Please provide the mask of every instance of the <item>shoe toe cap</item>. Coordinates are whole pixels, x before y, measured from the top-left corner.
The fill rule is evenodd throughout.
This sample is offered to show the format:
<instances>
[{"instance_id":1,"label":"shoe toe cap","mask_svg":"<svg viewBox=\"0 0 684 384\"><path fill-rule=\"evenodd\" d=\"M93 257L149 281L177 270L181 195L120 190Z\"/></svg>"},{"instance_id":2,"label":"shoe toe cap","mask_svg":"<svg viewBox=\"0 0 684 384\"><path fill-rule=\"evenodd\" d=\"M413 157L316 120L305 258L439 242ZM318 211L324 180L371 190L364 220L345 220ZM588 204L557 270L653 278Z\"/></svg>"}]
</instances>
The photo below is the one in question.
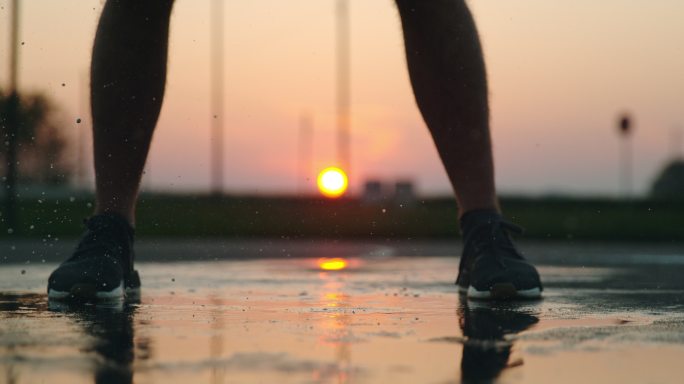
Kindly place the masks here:
<instances>
[{"instance_id":1,"label":"shoe toe cap","mask_svg":"<svg viewBox=\"0 0 684 384\"><path fill-rule=\"evenodd\" d=\"M117 287L121 284L122 278L122 273L120 268L112 267L109 262L103 261L98 262L76 262L64 263L52 272L48 280L48 291L52 290L63 292L68 292L76 285L92 285L98 290L108 291Z\"/></svg>"},{"instance_id":2,"label":"shoe toe cap","mask_svg":"<svg viewBox=\"0 0 684 384\"><path fill-rule=\"evenodd\" d=\"M474 268L471 278L471 285L478 290L487 290L497 284L504 283L513 284L518 291L538 288L542 288L539 274L535 267L524 260L505 260L503 266L497 263L497 265L482 266L479 268Z\"/></svg>"}]
</instances>

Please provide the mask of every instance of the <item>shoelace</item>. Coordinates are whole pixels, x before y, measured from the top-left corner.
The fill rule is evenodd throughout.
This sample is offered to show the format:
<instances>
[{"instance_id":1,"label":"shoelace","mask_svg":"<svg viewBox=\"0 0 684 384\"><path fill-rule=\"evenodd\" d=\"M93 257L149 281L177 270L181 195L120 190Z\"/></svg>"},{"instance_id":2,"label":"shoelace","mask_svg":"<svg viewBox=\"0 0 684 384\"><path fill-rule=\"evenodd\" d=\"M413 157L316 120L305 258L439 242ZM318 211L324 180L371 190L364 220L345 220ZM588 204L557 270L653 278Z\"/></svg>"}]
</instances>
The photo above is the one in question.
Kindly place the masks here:
<instances>
[{"instance_id":1,"label":"shoelace","mask_svg":"<svg viewBox=\"0 0 684 384\"><path fill-rule=\"evenodd\" d=\"M88 230L78 247L70 259L71 260L78 260L93 254L95 250L105 250L105 255L107 250L120 248L120 246L111 232L111 227L109 226L96 223L89 219L84 219L83 222Z\"/></svg>"},{"instance_id":2,"label":"shoelace","mask_svg":"<svg viewBox=\"0 0 684 384\"><path fill-rule=\"evenodd\" d=\"M475 254L478 255L488 249L499 248L509 252L491 252L496 257L497 261L502 267L506 267L503 258L503 254L509 254L519 259L524 259L514 246L510 239L507 232L522 234L524 230L523 228L506 220L502 219L487 223L482 224L474 229L472 237L473 245L475 249ZM486 227L490 227L488 233L482 233Z\"/></svg>"}]
</instances>

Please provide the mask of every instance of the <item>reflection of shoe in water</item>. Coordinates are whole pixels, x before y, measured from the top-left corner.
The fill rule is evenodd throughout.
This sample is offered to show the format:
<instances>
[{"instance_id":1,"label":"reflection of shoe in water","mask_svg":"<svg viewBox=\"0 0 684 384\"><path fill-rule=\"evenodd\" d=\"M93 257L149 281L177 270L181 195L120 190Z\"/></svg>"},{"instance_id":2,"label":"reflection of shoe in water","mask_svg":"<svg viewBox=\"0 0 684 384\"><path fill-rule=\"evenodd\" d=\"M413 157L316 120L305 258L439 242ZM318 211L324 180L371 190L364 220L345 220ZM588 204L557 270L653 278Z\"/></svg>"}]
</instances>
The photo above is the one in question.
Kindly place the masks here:
<instances>
[{"instance_id":1,"label":"reflection of shoe in water","mask_svg":"<svg viewBox=\"0 0 684 384\"><path fill-rule=\"evenodd\" d=\"M125 219L117 215L107 213L94 216L85 222L87 229L72 256L61 264L50 276L48 282L48 298L55 300L78 299L120 299L124 297L139 294L140 280L137 271L133 269L134 254L133 249L133 230Z\"/></svg>"},{"instance_id":2,"label":"reflection of shoe in water","mask_svg":"<svg viewBox=\"0 0 684 384\"><path fill-rule=\"evenodd\" d=\"M532 299L541 297L542 286L539 275L534 266L530 263L518 252L509 235L508 231L521 232L521 228L504 220L497 212L476 211L465 214L461 222L464 229L464 248L459 268L459 273L456 283L462 292L467 292L468 298L479 299L506 299L523 298Z\"/></svg>"},{"instance_id":3,"label":"reflection of shoe in water","mask_svg":"<svg viewBox=\"0 0 684 384\"><path fill-rule=\"evenodd\" d=\"M506 339L506 335L512 335L527 329L538 322L538 318L530 314L521 313L511 309L496 309L484 308L470 309L467 305L459 315L461 322L461 327L466 340L464 344L461 365L462 379L466 382L476 382L494 379L500 374L502 370L510 366L509 360L513 343ZM511 366L519 365L515 363Z\"/></svg>"},{"instance_id":4,"label":"reflection of shoe in water","mask_svg":"<svg viewBox=\"0 0 684 384\"><path fill-rule=\"evenodd\" d=\"M57 312L61 312L72 318L82 327L85 334L90 336L86 351L95 353L98 358L94 360L93 372L95 384L128 384L133 382L133 362L135 358L134 331L133 320L136 307L123 300L112 303L96 303L95 305L85 304L73 301L49 301L49 310Z\"/></svg>"}]
</instances>

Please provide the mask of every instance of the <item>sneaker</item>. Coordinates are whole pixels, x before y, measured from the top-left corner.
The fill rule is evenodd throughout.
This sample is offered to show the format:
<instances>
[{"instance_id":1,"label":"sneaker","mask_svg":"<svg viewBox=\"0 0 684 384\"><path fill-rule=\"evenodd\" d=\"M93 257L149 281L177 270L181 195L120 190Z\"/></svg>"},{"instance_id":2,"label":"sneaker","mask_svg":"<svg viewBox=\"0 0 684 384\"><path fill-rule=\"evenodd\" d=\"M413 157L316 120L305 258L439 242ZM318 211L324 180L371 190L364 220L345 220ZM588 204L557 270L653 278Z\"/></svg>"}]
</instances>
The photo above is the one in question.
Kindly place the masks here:
<instances>
[{"instance_id":1,"label":"sneaker","mask_svg":"<svg viewBox=\"0 0 684 384\"><path fill-rule=\"evenodd\" d=\"M465 214L461 222L464 229L464 249L459 268L459 273L456 283L462 293L467 293L468 298L475 299L533 299L541 297L542 287L539 275L535 267L524 258L514 245L508 232L522 233L522 228L503 219L500 214L488 211L475 211Z\"/></svg>"},{"instance_id":2,"label":"sneaker","mask_svg":"<svg viewBox=\"0 0 684 384\"><path fill-rule=\"evenodd\" d=\"M84 222L87 229L72 256L61 264L50 276L48 282L48 298L56 300L79 299L93 299L97 300L120 299L126 296L135 296L139 294L140 282L138 272L133 269L134 254L133 249L133 242L134 230L123 217L115 214L106 213L91 217Z\"/></svg>"}]
</instances>

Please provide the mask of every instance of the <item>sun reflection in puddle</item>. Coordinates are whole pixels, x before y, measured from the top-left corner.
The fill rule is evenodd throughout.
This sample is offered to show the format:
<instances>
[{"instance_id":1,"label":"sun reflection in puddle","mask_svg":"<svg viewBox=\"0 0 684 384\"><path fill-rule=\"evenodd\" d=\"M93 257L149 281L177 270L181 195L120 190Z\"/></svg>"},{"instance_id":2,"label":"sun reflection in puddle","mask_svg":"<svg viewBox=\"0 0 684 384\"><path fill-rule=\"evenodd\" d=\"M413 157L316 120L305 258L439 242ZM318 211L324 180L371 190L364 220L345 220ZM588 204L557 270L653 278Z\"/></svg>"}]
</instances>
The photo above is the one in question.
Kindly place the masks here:
<instances>
[{"instance_id":1,"label":"sun reflection in puddle","mask_svg":"<svg viewBox=\"0 0 684 384\"><path fill-rule=\"evenodd\" d=\"M328 271L336 271L343 270L347 268L349 264L347 260L343 258L319 258L318 261L318 265L321 270Z\"/></svg>"},{"instance_id":2,"label":"sun reflection in puddle","mask_svg":"<svg viewBox=\"0 0 684 384\"><path fill-rule=\"evenodd\" d=\"M354 338L351 327L353 320L348 312L353 305L351 296L345 292L346 280L343 276L322 272L318 275L323 285L321 292L321 303L326 308L335 310L322 318L322 333L318 340L319 345L330 347L334 350L337 383L348 383L352 378L353 369L351 344ZM337 258L330 259L322 258L317 261L321 269L325 271L332 271L345 269L349 265L348 260ZM314 379L318 380L322 377L316 377L323 372L314 373Z\"/></svg>"}]
</instances>

